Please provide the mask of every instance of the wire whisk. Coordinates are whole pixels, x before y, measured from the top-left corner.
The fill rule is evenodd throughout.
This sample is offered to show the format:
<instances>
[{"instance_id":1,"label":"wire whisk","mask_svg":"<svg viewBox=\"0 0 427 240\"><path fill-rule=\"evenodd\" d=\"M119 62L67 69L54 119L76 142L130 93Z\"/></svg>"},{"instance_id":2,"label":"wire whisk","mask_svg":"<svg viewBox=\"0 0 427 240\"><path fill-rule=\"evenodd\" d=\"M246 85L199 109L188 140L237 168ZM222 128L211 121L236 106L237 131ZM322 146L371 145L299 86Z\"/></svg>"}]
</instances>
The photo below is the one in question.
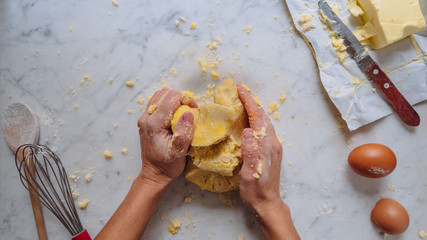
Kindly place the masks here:
<instances>
[{"instance_id":1,"label":"wire whisk","mask_svg":"<svg viewBox=\"0 0 427 240\"><path fill-rule=\"evenodd\" d=\"M23 144L17 150L15 156L15 163L20 175L20 179L25 188L33 195L47 208L52 212L69 232L74 240L84 240L91 239L86 230L84 230L77 212L66 172L59 157L47 147L43 145L27 144Z\"/></svg>"}]
</instances>

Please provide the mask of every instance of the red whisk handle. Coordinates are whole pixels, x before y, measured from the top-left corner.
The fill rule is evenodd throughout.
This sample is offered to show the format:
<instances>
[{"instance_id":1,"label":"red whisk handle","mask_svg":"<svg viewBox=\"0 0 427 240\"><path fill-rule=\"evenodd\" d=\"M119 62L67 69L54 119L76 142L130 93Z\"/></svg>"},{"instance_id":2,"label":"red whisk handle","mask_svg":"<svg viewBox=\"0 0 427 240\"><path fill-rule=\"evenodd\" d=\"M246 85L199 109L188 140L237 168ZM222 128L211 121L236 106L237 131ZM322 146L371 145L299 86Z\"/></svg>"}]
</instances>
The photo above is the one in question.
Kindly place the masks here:
<instances>
[{"instance_id":1,"label":"red whisk handle","mask_svg":"<svg viewBox=\"0 0 427 240\"><path fill-rule=\"evenodd\" d=\"M86 229L83 230L83 231L76 235L72 237L72 240L92 240L88 233Z\"/></svg>"}]
</instances>

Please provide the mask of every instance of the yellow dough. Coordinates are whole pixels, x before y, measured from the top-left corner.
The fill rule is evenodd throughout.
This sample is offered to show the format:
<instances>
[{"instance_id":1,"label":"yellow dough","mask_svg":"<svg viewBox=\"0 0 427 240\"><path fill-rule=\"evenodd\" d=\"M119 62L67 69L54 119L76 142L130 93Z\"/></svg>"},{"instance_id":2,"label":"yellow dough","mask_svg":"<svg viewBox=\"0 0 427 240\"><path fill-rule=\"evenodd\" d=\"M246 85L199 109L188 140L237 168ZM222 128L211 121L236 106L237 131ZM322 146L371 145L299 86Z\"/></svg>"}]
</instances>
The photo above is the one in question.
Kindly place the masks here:
<instances>
[{"instance_id":1,"label":"yellow dough","mask_svg":"<svg viewBox=\"0 0 427 240\"><path fill-rule=\"evenodd\" d=\"M241 144L241 137L243 129L248 126L248 118L244 108L238 96L236 87L233 80L229 79L224 81L215 91L214 102L200 105L199 109L191 108L185 105L178 108L171 121L171 127L173 132L181 115L185 112L190 111L194 117L194 133L189 152L190 159L185 171L186 178L203 190L207 190L215 192L226 192L238 189L238 172L242 163Z\"/></svg>"}]
</instances>

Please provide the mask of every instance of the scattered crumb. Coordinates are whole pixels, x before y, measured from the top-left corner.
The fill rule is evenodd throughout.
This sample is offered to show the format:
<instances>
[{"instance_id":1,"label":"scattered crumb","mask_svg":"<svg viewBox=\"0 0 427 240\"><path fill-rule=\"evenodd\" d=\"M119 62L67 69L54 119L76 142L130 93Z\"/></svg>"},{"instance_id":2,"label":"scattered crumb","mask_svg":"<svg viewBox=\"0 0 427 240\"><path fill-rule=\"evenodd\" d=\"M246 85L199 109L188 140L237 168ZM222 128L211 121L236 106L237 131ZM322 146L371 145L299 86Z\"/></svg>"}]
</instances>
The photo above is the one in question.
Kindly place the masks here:
<instances>
[{"instance_id":1,"label":"scattered crumb","mask_svg":"<svg viewBox=\"0 0 427 240\"><path fill-rule=\"evenodd\" d=\"M141 105L144 103L144 99L143 99L142 95L139 95L137 99L137 103Z\"/></svg>"},{"instance_id":2,"label":"scattered crumb","mask_svg":"<svg viewBox=\"0 0 427 240\"><path fill-rule=\"evenodd\" d=\"M219 75L214 71L212 69L211 74L212 76L215 81L219 79Z\"/></svg>"},{"instance_id":3,"label":"scattered crumb","mask_svg":"<svg viewBox=\"0 0 427 240\"><path fill-rule=\"evenodd\" d=\"M132 114L133 111L129 109L128 112L128 114Z\"/></svg>"},{"instance_id":4,"label":"scattered crumb","mask_svg":"<svg viewBox=\"0 0 427 240\"><path fill-rule=\"evenodd\" d=\"M253 176L254 178L258 179L260 177L258 173L254 173Z\"/></svg>"},{"instance_id":5,"label":"scattered crumb","mask_svg":"<svg viewBox=\"0 0 427 240\"><path fill-rule=\"evenodd\" d=\"M109 78L109 83L111 84L113 82L113 78Z\"/></svg>"},{"instance_id":6,"label":"scattered crumb","mask_svg":"<svg viewBox=\"0 0 427 240\"><path fill-rule=\"evenodd\" d=\"M218 195L220 200L225 206L225 208L229 208L233 207L233 205L232 196L230 192L226 192L222 193L218 193L220 194Z\"/></svg>"},{"instance_id":7,"label":"scattered crumb","mask_svg":"<svg viewBox=\"0 0 427 240\"><path fill-rule=\"evenodd\" d=\"M257 171L261 176L262 172L262 164L259 160L258 162L257 169Z\"/></svg>"},{"instance_id":8,"label":"scattered crumb","mask_svg":"<svg viewBox=\"0 0 427 240\"><path fill-rule=\"evenodd\" d=\"M167 88L168 87L166 82L163 80L162 81L162 88Z\"/></svg>"},{"instance_id":9,"label":"scattered crumb","mask_svg":"<svg viewBox=\"0 0 427 240\"><path fill-rule=\"evenodd\" d=\"M88 199L84 199L83 201L78 202L78 207L81 209L85 209L90 201Z\"/></svg>"},{"instance_id":10,"label":"scattered crumb","mask_svg":"<svg viewBox=\"0 0 427 240\"><path fill-rule=\"evenodd\" d=\"M382 197L380 198L384 198L384 194L379 195Z\"/></svg>"},{"instance_id":11,"label":"scattered crumb","mask_svg":"<svg viewBox=\"0 0 427 240\"><path fill-rule=\"evenodd\" d=\"M244 240L245 236L242 234L241 233L238 237L238 240Z\"/></svg>"},{"instance_id":12,"label":"scattered crumb","mask_svg":"<svg viewBox=\"0 0 427 240\"><path fill-rule=\"evenodd\" d=\"M287 164L290 166L292 166L293 163L291 161L287 161Z\"/></svg>"},{"instance_id":13,"label":"scattered crumb","mask_svg":"<svg viewBox=\"0 0 427 240\"><path fill-rule=\"evenodd\" d=\"M179 16L179 18L182 22L186 22L187 20L181 16Z\"/></svg>"},{"instance_id":14,"label":"scattered crumb","mask_svg":"<svg viewBox=\"0 0 427 240\"><path fill-rule=\"evenodd\" d=\"M117 129L118 128L118 124L116 122L113 126L114 129Z\"/></svg>"},{"instance_id":15,"label":"scattered crumb","mask_svg":"<svg viewBox=\"0 0 427 240\"><path fill-rule=\"evenodd\" d=\"M388 184L387 187L387 189L391 191L395 191L396 189L397 188L393 185Z\"/></svg>"},{"instance_id":16,"label":"scattered crumb","mask_svg":"<svg viewBox=\"0 0 427 240\"><path fill-rule=\"evenodd\" d=\"M150 114L154 112L157 108L157 105L150 105L148 111Z\"/></svg>"},{"instance_id":17,"label":"scattered crumb","mask_svg":"<svg viewBox=\"0 0 427 240\"><path fill-rule=\"evenodd\" d=\"M72 192L72 198L75 200L77 200L79 196L79 193L75 192Z\"/></svg>"},{"instance_id":18,"label":"scattered crumb","mask_svg":"<svg viewBox=\"0 0 427 240\"><path fill-rule=\"evenodd\" d=\"M194 29L198 26L194 23L191 23L190 25L190 29Z\"/></svg>"},{"instance_id":19,"label":"scattered crumb","mask_svg":"<svg viewBox=\"0 0 427 240\"><path fill-rule=\"evenodd\" d=\"M169 225L168 229L171 234L176 234L180 227L181 227L181 223L179 219L175 219L173 220L172 220L170 225Z\"/></svg>"},{"instance_id":20,"label":"scattered crumb","mask_svg":"<svg viewBox=\"0 0 427 240\"><path fill-rule=\"evenodd\" d=\"M105 151L104 152L104 157L107 159L111 159L113 156L111 152L107 150Z\"/></svg>"},{"instance_id":21,"label":"scattered crumb","mask_svg":"<svg viewBox=\"0 0 427 240\"><path fill-rule=\"evenodd\" d=\"M176 27L180 26L179 25L179 21L177 20L174 22Z\"/></svg>"},{"instance_id":22,"label":"scattered crumb","mask_svg":"<svg viewBox=\"0 0 427 240\"><path fill-rule=\"evenodd\" d=\"M274 112L273 117L274 120L280 120L280 114L276 112Z\"/></svg>"},{"instance_id":23,"label":"scattered crumb","mask_svg":"<svg viewBox=\"0 0 427 240\"><path fill-rule=\"evenodd\" d=\"M73 30L73 29L70 25L69 30L71 33Z\"/></svg>"},{"instance_id":24,"label":"scattered crumb","mask_svg":"<svg viewBox=\"0 0 427 240\"><path fill-rule=\"evenodd\" d=\"M251 25L247 25L243 30L248 34L250 34L252 30L252 26Z\"/></svg>"},{"instance_id":25,"label":"scattered crumb","mask_svg":"<svg viewBox=\"0 0 427 240\"><path fill-rule=\"evenodd\" d=\"M285 96L283 91L282 91L280 96L279 99L280 103L282 103L286 100L286 96Z\"/></svg>"},{"instance_id":26,"label":"scattered crumb","mask_svg":"<svg viewBox=\"0 0 427 240\"><path fill-rule=\"evenodd\" d=\"M69 178L70 179L74 181L75 182L77 182L79 179L80 178L76 175L70 175Z\"/></svg>"},{"instance_id":27,"label":"scattered crumb","mask_svg":"<svg viewBox=\"0 0 427 240\"><path fill-rule=\"evenodd\" d=\"M194 195L192 194L190 195L186 197L185 197L184 201L185 203L189 203L192 202L193 198L194 200Z\"/></svg>"},{"instance_id":28,"label":"scattered crumb","mask_svg":"<svg viewBox=\"0 0 427 240\"><path fill-rule=\"evenodd\" d=\"M85 79L83 80L90 80L90 79L89 75L85 75L83 78Z\"/></svg>"},{"instance_id":29,"label":"scattered crumb","mask_svg":"<svg viewBox=\"0 0 427 240\"><path fill-rule=\"evenodd\" d=\"M131 178L130 177L129 175L127 179L129 182Z\"/></svg>"},{"instance_id":30,"label":"scattered crumb","mask_svg":"<svg viewBox=\"0 0 427 240\"><path fill-rule=\"evenodd\" d=\"M123 147L121 150L121 151L123 154L127 154L128 150L127 148Z\"/></svg>"},{"instance_id":31,"label":"scattered crumb","mask_svg":"<svg viewBox=\"0 0 427 240\"><path fill-rule=\"evenodd\" d=\"M269 104L268 113L270 114L278 110L278 104L276 102L272 102Z\"/></svg>"},{"instance_id":32,"label":"scattered crumb","mask_svg":"<svg viewBox=\"0 0 427 240\"><path fill-rule=\"evenodd\" d=\"M125 82L126 86L131 87L133 87L135 83L132 81L127 81Z\"/></svg>"},{"instance_id":33,"label":"scattered crumb","mask_svg":"<svg viewBox=\"0 0 427 240\"><path fill-rule=\"evenodd\" d=\"M120 5L115 1L113 0L112 3L115 7L118 7Z\"/></svg>"},{"instance_id":34,"label":"scattered crumb","mask_svg":"<svg viewBox=\"0 0 427 240\"><path fill-rule=\"evenodd\" d=\"M75 109L78 109L80 107L76 104L73 105Z\"/></svg>"},{"instance_id":35,"label":"scattered crumb","mask_svg":"<svg viewBox=\"0 0 427 240\"><path fill-rule=\"evenodd\" d=\"M87 173L85 177L85 179L87 183L91 182L93 176L92 173Z\"/></svg>"},{"instance_id":36,"label":"scattered crumb","mask_svg":"<svg viewBox=\"0 0 427 240\"><path fill-rule=\"evenodd\" d=\"M427 237L427 233L425 231L421 230L421 232L420 230L418 234L419 236L419 237L423 239Z\"/></svg>"}]
</instances>

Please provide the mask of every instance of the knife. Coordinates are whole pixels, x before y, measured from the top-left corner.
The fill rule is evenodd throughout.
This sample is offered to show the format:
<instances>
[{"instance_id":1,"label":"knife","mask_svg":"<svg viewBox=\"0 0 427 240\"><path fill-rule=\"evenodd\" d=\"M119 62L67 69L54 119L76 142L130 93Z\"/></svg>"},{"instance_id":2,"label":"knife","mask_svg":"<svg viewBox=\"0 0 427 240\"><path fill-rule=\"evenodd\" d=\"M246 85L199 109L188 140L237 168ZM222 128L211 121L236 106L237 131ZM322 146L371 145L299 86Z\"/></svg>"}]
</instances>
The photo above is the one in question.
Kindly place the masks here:
<instances>
[{"instance_id":1,"label":"knife","mask_svg":"<svg viewBox=\"0 0 427 240\"><path fill-rule=\"evenodd\" d=\"M320 9L326 17L326 20L328 24L338 37L344 40L343 43L346 47L350 57L355 60L358 66L373 82L400 117L405 123L411 126L418 126L420 122L420 117L414 109L403 96L387 76L380 68L376 62L366 53L364 48L348 27L344 24L334 12L325 0L319 0L318 4Z\"/></svg>"}]
</instances>

